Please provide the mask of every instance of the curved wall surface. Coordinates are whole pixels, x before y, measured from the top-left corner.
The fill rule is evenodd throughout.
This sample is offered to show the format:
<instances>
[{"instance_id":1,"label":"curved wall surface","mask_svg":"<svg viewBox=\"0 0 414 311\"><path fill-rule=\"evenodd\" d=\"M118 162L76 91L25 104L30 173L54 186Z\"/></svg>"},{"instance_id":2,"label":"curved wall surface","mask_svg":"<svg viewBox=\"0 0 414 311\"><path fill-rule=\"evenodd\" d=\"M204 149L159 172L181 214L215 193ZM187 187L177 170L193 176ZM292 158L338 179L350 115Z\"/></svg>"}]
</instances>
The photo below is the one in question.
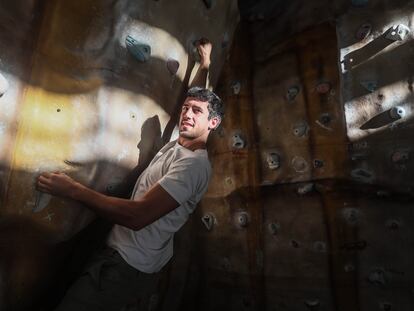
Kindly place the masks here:
<instances>
[{"instance_id":1,"label":"curved wall surface","mask_svg":"<svg viewBox=\"0 0 414 311\"><path fill-rule=\"evenodd\" d=\"M58 0L46 1L8 1L0 5L0 74L0 109L0 203L0 306L16 309L30 306L53 271L60 258L52 258L52 246L67 240L89 223L94 216L82 206L37 192L33 183L40 172L57 170L65 172L87 185L100 191L110 190L120 182L128 171L152 149L160 146L162 132L166 138L171 137L174 123L174 112L179 104L180 95L197 68L194 41L207 36L213 43L212 67L210 71L210 86L215 84L228 52L239 14L236 1L213 1L209 8L204 1L153 1L103 0L71 1ZM135 53L127 47L127 41L134 43Z\"/></svg>"}]
</instances>

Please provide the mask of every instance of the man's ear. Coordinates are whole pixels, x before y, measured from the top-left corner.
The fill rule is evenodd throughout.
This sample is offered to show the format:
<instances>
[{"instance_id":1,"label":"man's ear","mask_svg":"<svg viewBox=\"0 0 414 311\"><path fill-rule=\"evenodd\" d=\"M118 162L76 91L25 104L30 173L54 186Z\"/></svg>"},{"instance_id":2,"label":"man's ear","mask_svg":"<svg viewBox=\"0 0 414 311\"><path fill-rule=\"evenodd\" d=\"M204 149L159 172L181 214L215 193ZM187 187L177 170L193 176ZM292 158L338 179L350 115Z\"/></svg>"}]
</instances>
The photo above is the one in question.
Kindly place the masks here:
<instances>
[{"instance_id":1,"label":"man's ear","mask_svg":"<svg viewBox=\"0 0 414 311\"><path fill-rule=\"evenodd\" d=\"M214 117L209 120L209 128L210 130L214 130L217 129L221 122L221 118L219 117Z\"/></svg>"}]
</instances>

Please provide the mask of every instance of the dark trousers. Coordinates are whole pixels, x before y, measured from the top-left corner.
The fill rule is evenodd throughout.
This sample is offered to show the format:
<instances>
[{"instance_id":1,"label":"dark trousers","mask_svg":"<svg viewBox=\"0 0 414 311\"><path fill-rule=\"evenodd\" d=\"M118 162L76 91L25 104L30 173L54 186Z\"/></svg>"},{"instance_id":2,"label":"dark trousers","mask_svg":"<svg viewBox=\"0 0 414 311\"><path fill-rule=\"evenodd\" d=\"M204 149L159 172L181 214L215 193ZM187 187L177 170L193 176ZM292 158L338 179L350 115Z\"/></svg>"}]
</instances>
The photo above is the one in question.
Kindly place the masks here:
<instances>
[{"instance_id":1,"label":"dark trousers","mask_svg":"<svg viewBox=\"0 0 414 311\"><path fill-rule=\"evenodd\" d=\"M93 258L84 271L67 292L60 304L55 311L93 311L97 310L101 311L142 310L155 310L158 302L158 285L162 272L151 274L144 273L137 270L126 263L122 258L117 251L107 247L106 249Z\"/></svg>"}]
</instances>

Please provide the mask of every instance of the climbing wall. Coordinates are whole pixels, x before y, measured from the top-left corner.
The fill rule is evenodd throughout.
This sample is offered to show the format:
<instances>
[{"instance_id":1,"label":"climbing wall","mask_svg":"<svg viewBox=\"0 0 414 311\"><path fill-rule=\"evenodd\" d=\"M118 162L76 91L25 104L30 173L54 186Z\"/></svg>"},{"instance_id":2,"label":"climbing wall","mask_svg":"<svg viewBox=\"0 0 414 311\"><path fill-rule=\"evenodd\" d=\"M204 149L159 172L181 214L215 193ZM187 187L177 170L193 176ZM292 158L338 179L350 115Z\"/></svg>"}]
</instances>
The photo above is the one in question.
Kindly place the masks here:
<instances>
[{"instance_id":1,"label":"climbing wall","mask_svg":"<svg viewBox=\"0 0 414 311\"><path fill-rule=\"evenodd\" d=\"M389 310L412 310L414 306L412 261L414 257L412 248L413 196L411 181L412 127L411 27L414 10L411 1L334 1L311 1L273 2L257 1L250 12L242 12L243 21L237 33L229 62L225 68L218 90L227 104L226 116L222 129L215 133L209 147L214 173L210 187L192 222L177 239L177 256L170 273L169 286L164 295L166 310L172 301L181 301L180 310Z\"/></svg>"},{"instance_id":2,"label":"climbing wall","mask_svg":"<svg viewBox=\"0 0 414 311\"><path fill-rule=\"evenodd\" d=\"M42 172L63 171L92 188L109 192L118 185L128 171L162 144L161 134L170 139L175 119L170 118L178 108L180 96L198 67L195 42L202 37L208 37L213 43L212 65L209 78L209 85L215 85L227 55L239 14L236 1L169 1L90 0L78 2L56 0L52 1L15 1L0 4L0 74L0 162L0 254L0 310L22 310L41 302L41 296L52 283L61 259L55 252L56 246L70 238L90 222L95 216L81 205L39 193L35 188L35 179Z\"/></svg>"}]
</instances>

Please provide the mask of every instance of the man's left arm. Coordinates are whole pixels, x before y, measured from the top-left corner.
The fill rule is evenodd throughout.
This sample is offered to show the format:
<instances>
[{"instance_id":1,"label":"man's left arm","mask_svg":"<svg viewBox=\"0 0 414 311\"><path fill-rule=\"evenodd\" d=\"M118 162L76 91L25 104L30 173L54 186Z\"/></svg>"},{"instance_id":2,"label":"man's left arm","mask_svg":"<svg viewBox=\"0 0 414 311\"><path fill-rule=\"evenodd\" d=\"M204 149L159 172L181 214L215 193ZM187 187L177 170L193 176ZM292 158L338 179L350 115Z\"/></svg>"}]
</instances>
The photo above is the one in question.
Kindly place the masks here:
<instances>
[{"instance_id":1,"label":"man's left arm","mask_svg":"<svg viewBox=\"0 0 414 311\"><path fill-rule=\"evenodd\" d=\"M124 226L133 230L139 230L155 221L166 214L178 207L179 203L166 191L157 183L141 198L134 200L129 200L107 196L91 189L75 181L67 175L63 173L45 173L38 177L37 187L40 191L81 202L85 204L93 211L117 224Z\"/></svg>"}]
</instances>

